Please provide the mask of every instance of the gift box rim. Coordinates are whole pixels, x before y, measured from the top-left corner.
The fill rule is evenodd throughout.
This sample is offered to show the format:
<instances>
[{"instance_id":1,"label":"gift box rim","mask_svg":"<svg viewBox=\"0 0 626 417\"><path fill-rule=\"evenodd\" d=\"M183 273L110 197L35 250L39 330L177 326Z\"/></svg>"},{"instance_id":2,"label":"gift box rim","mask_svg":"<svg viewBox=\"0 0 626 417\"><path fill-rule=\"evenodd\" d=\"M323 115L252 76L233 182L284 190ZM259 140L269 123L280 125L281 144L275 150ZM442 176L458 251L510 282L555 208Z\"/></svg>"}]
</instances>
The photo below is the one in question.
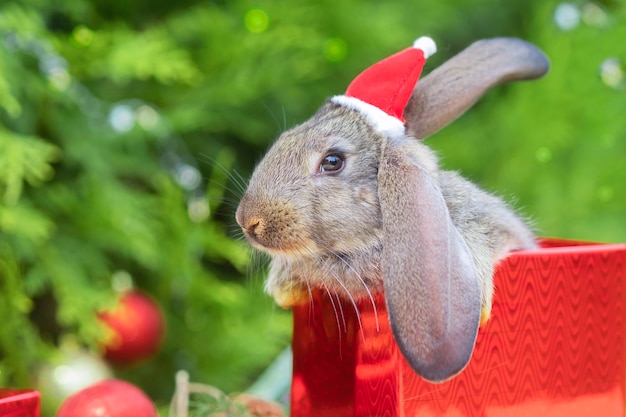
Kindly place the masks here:
<instances>
[{"instance_id":1,"label":"gift box rim","mask_svg":"<svg viewBox=\"0 0 626 417\"><path fill-rule=\"evenodd\" d=\"M605 243L581 241L557 238L546 237L538 239L539 248L519 250L510 253L509 257L544 255L565 255L577 253L588 253L607 252L626 251L626 243Z\"/></svg>"}]
</instances>

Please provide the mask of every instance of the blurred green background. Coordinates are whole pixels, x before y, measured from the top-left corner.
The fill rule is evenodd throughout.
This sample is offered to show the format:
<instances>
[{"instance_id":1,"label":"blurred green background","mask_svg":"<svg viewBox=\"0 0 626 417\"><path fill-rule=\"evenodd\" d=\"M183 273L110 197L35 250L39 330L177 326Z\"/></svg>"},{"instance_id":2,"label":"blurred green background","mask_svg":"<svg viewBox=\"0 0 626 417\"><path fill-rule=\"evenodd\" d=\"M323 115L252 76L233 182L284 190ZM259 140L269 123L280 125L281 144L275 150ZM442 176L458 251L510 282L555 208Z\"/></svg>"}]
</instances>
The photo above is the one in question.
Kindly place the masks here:
<instances>
[{"instance_id":1,"label":"blurred green background","mask_svg":"<svg viewBox=\"0 0 626 417\"><path fill-rule=\"evenodd\" d=\"M155 298L165 314L168 330L161 352L151 360L129 368L111 367L113 373L137 384L164 407L173 393L175 371L186 368L194 381L215 385L228 392L245 389L290 341L290 316L262 293L263 259L250 253L232 217L246 177L276 135L311 115L329 96L343 92L353 77L368 65L411 44L419 35L432 35L440 50L426 65L425 73L477 39L498 36L517 36L537 44L551 58L551 72L542 80L497 87L458 121L426 141L441 154L443 167L454 169L512 202L533 221L539 235L605 242L626 242L626 6L618 0L558 2L541 0L304 1L270 0L196 1L25 0L0 2L0 318L0 386L39 387L47 396L50 366L75 365L75 347L98 360L98 342L103 330L94 312L114 304L116 282L131 277L135 286Z\"/></svg>"}]
</instances>

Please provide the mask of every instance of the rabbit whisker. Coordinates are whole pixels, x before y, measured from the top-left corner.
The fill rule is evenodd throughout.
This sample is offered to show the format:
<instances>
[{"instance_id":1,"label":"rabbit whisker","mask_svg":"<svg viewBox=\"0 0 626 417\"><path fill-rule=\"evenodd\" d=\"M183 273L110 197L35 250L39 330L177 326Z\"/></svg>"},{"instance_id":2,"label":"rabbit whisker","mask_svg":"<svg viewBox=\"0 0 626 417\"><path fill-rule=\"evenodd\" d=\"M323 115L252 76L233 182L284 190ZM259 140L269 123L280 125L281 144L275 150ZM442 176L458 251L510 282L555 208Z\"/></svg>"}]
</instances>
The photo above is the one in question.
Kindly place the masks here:
<instances>
[{"instance_id":1,"label":"rabbit whisker","mask_svg":"<svg viewBox=\"0 0 626 417\"><path fill-rule=\"evenodd\" d=\"M323 283L323 286L328 295L328 297L330 301L335 314L338 333L339 343L339 351L340 357L342 360L342 351L341 347L342 339L342 335L339 317L333 296L332 292L329 289L325 283ZM341 308L341 303L337 300L340 308ZM343 317L343 310L341 310L342 315ZM346 331L345 328L344 326L344 331Z\"/></svg>"},{"instance_id":2,"label":"rabbit whisker","mask_svg":"<svg viewBox=\"0 0 626 417\"><path fill-rule=\"evenodd\" d=\"M283 131L285 131L288 129L287 125L287 121L286 110L284 106L282 106L281 111L282 109L283 123Z\"/></svg>"},{"instance_id":3,"label":"rabbit whisker","mask_svg":"<svg viewBox=\"0 0 626 417\"><path fill-rule=\"evenodd\" d=\"M234 195L237 199L230 197L228 198L235 208L240 201L242 194L242 192L239 185L237 183L235 188L229 186L215 179L209 179L208 184L218 187ZM223 196L222 201L226 201L228 199Z\"/></svg>"},{"instance_id":4,"label":"rabbit whisker","mask_svg":"<svg viewBox=\"0 0 626 417\"><path fill-rule=\"evenodd\" d=\"M311 321L311 317L315 317L315 307L313 302L313 293L312 288L308 279L303 280L305 281L307 287L307 291L309 300L309 321Z\"/></svg>"},{"instance_id":5,"label":"rabbit whisker","mask_svg":"<svg viewBox=\"0 0 626 417\"><path fill-rule=\"evenodd\" d=\"M269 106L267 103L261 102L262 105L271 117L276 125L279 134L287 130L287 124L286 111L284 106L281 107L282 118L283 118L282 122L283 122L281 127L280 121L275 113Z\"/></svg>"},{"instance_id":6,"label":"rabbit whisker","mask_svg":"<svg viewBox=\"0 0 626 417\"><path fill-rule=\"evenodd\" d=\"M306 248L306 250L312 258L317 260L317 264L329 273L334 279L344 290L353 307L359 324L359 328L363 335L363 331L360 313L357 305L356 301L345 284L343 283L341 279L338 275L332 268L328 266L328 258L324 259L324 258L312 252L310 249ZM345 317L340 301L338 293L337 296L337 301L339 304L341 311L342 317L344 324L344 331L347 331ZM323 284L330 296L332 296L327 285L324 282Z\"/></svg>"},{"instance_id":7,"label":"rabbit whisker","mask_svg":"<svg viewBox=\"0 0 626 417\"><path fill-rule=\"evenodd\" d=\"M250 261L247 267L247 276L253 276L255 271L263 270L265 264L267 264L267 258L264 252L261 251L254 248L250 247L249 251Z\"/></svg>"},{"instance_id":8,"label":"rabbit whisker","mask_svg":"<svg viewBox=\"0 0 626 417\"><path fill-rule=\"evenodd\" d=\"M227 172L232 181L236 184L238 188L242 191L240 195L244 194L246 190L248 182L247 181L237 170L233 168L232 172L228 171Z\"/></svg>"},{"instance_id":9,"label":"rabbit whisker","mask_svg":"<svg viewBox=\"0 0 626 417\"><path fill-rule=\"evenodd\" d=\"M356 301L347 287L342 281L340 277L339 277L337 273L327 266L326 262L323 264L325 268L340 286L342 287L346 294L354 309L359 325L360 330L362 335L364 335L363 330L360 312L357 305Z\"/></svg>"},{"instance_id":10,"label":"rabbit whisker","mask_svg":"<svg viewBox=\"0 0 626 417\"><path fill-rule=\"evenodd\" d=\"M217 168L221 171L234 183L237 188L237 191L228 189L230 191L234 194L240 197L245 193L247 186L248 182L238 171L233 168L232 171L228 169L216 159L208 155L203 153L202 155L202 159L199 158L200 161L207 163L214 168Z\"/></svg>"},{"instance_id":11,"label":"rabbit whisker","mask_svg":"<svg viewBox=\"0 0 626 417\"><path fill-rule=\"evenodd\" d=\"M343 309L342 303L341 303L339 294L334 294L334 297L336 297L338 308L339 306L339 311L341 315L341 321L343 324L343 329L347 334L347 324L345 316ZM329 294L329 295L332 301L333 298L333 294Z\"/></svg>"},{"instance_id":12,"label":"rabbit whisker","mask_svg":"<svg viewBox=\"0 0 626 417\"><path fill-rule=\"evenodd\" d=\"M377 309L373 296L369 288L360 274L352 265L339 254L334 252L330 252L345 265L353 272L365 289L367 293L373 309L376 325L376 331L379 332L380 330Z\"/></svg>"}]
</instances>

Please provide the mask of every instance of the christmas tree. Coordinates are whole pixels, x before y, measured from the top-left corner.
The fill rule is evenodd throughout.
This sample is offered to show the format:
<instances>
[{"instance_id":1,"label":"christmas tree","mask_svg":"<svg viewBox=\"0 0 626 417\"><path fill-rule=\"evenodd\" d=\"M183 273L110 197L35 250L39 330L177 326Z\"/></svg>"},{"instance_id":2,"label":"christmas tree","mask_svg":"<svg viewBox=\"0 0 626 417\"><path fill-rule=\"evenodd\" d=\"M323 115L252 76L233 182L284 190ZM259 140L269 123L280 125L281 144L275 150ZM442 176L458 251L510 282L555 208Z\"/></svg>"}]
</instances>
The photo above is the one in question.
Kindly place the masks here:
<instances>
[{"instance_id":1,"label":"christmas tree","mask_svg":"<svg viewBox=\"0 0 626 417\"><path fill-rule=\"evenodd\" d=\"M40 387L45 401L61 383L49 375L60 366L76 366L83 354L98 362L104 354L102 343L111 334L98 312L111 309L130 284L156 302L165 319L165 338L156 355L129 367L103 362L102 371L136 383L164 408L174 392L174 374L185 368L194 381L215 385L227 392L244 390L289 342L291 317L262 293L264 257L250 252L232 216L255 162L277 134L311 115L327 97L342 92L360 70L426 34L436 39L440 51L427 62L426 73L476 39L498 36L518 36L536 44L551 58L551 73L540 81L497 88L451 126L426 142L440 153L444 167L456 170L508 199L535 223L538 234L594 241L626 241L626 196L621 191L625 185L626 115L626 7L615 1L565 3L534 1L501 3L494 0L421 1L410 5L400 1L260 1L202 2L198 0L118 2L75 0L56 3L26 0L0 4L0 318L0 386Z\"/></svg>"}]
</instances>

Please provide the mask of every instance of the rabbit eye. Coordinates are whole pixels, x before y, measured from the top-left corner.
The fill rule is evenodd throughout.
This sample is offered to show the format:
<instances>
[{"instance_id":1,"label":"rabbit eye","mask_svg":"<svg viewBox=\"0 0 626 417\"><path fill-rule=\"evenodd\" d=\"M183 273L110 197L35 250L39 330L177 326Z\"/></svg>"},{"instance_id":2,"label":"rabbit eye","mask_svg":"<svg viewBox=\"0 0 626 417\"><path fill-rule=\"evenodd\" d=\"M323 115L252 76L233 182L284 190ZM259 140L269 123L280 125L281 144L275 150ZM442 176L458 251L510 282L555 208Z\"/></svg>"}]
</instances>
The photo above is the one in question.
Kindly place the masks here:
<instances>
[{"instance_id":1,"label":"rabbit eye","mask_svg":"<svg viewBox=\"0 0 626 417\"><path fill-rule=\"evenodd\" d=\"M319 171L323 173L336 173L341 171L344 166L345 162L345 157L340 154L333 153L326 155L320 164Z\"/></svg>"}]
</instances>

